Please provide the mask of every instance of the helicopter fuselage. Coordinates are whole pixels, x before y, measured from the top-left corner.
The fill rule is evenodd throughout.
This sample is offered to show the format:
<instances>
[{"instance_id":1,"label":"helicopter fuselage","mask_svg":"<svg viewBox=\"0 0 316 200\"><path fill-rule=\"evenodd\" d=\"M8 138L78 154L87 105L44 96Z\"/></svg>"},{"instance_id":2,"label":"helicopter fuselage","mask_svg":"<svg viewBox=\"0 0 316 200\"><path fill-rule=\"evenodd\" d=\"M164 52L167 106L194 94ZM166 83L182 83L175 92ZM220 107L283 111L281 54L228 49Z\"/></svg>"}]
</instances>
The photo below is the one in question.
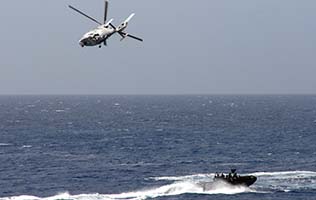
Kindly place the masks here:
<instances>
[{"instance_id":1,"label":"helicopter fuselage","mask_svg":"<svg viewBox=\"0 0 316 200\"><path fill-rule=\"evenodd\" d=\"M94 46L99 45L106 40L112 35L115 33L115 29L108 25L101 25L97 27L97 28L90 31L83 35L83 36L79 41L79 43L81 47L88 46Z\"/></svg>"}]
</instances>

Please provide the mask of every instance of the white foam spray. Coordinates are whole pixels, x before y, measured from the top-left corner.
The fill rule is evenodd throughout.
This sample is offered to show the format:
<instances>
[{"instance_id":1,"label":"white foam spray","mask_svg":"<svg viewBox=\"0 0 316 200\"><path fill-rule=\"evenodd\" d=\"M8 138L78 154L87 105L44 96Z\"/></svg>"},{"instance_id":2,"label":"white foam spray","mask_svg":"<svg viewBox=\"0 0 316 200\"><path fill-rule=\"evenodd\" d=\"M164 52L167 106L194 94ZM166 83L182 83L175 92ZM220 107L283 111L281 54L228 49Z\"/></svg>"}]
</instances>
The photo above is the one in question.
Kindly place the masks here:
<instances>
[{"instance_id":1,"label":"white foam spray","mask_svg":"<svg viewBox=\"0 0 316 200\"><path fill-rule=\"evenodd\" d=\"M27 195L20 196L0 198L0 200L123 200L143 200L166 196L175 196L185 194L202 194L206 195L221 194L225 194L230 195L242 193L256 193L281 191L286 192L290 192L294 190L307 189L316 190L316 172L306 171L286 171L284 172L258 172L251 174L258 177L257 183L250 187L238 186L233 186L223 182L213 182L213 174L199 174L183 176L157 177L148 178L158 182L162 180L167 180L172 183L151 188L147 188L136 191L126 192L118 194L88 194L72 195L68 193L64 193L49 197L43 198L32 196L25 196Z\"/></svg>"}]
</instances>

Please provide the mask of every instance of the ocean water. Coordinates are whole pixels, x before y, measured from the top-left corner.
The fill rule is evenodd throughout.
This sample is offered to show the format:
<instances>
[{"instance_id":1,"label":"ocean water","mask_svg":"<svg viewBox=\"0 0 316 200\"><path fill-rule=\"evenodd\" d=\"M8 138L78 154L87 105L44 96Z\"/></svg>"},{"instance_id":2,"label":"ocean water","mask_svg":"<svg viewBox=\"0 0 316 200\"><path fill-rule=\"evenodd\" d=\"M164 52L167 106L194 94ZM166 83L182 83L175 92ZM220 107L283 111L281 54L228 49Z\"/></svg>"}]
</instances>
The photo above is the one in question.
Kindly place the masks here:
<instances>
[{"instance_id":1,"label":"ocean water","mask_svg":"<svg viewBox=\"0 0 316 200\"><path fill-rule=\"evenodd\" d=\"M227 199L231 200L250 199L316 199L316 96L231 96L226 96L0 96L0 200L100 200L127 199L131 200L160 199ZM249 188L213 182L214 172L227 172L232 168L236 168L240 174L251 174L258 177L257 182Z\"/></svg>"}]
</instances>

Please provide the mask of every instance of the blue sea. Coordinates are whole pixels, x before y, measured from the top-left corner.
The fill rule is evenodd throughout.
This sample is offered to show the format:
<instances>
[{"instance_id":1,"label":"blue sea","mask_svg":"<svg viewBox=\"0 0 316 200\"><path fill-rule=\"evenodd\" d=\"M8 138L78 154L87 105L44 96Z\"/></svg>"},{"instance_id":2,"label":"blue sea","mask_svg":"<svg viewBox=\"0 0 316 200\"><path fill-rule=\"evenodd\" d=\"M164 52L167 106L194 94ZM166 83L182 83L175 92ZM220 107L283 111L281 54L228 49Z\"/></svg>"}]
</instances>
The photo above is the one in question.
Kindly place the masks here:
<instances>
[{"instance_id":1,"label":"blue sea","mask_svg":"<svg viewBox=\"0 0 316 200\"><path fill-rule=\"evenodd\" d=\"M260 199L316 199L316 96L285 96L279 95L267 96L263 95L253 96L216 95L212 96L158 96L0 96L0 200L107 200L122 199L135 200L156 199L160 200L193 199L245 200ZM258 179L256 183L249 187L227 185L213 182L214 172L228 172L234 167L240 175L255 175Z\"/></svg>"}]
</instances>

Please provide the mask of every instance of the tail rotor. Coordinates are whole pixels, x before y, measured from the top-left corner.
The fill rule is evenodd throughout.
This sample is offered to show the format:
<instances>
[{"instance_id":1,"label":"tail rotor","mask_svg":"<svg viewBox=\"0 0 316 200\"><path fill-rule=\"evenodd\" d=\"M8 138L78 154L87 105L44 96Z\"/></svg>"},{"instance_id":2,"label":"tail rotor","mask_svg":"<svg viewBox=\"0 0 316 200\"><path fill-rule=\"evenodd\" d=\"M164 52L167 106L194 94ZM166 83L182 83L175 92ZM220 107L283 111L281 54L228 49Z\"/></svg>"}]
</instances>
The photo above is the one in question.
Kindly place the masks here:
<instances>
[{"instance_id":1,"label":"tail rotor","mask_svg":"<svg viewBox=\"0 0 316 200\"><path fill-rule=\"evenodd\" d=\"M121 37L122 37L121 40L121 41L123 40L127 37L129 37L136 40L143 42L143 39L140 38L132 35L128 33L124 32L124 31L127 27L130 20L134 17L135 13L132 13L127 19L120 24L116 30Z\"/></svg>"}]
</instances>

